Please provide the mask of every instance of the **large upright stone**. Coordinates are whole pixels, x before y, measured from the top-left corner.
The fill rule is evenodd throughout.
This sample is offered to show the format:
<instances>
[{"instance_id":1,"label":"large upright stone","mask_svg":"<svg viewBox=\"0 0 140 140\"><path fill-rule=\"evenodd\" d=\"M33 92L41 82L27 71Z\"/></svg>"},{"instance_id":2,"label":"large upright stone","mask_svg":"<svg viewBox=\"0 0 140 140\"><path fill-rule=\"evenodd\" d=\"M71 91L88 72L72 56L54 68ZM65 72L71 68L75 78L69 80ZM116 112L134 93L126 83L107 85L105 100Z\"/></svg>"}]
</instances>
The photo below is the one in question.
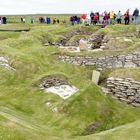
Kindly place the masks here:
<instances>
[{"instance_id":1,"label":"large upright stone","mask_svg":"<svg viewBox=\"0 0 140 140\"><path fill-rule=\"evenodd\" d=\"M79 41L79 47L81 51L88 50L89 46L87 41L82 39Z\"/></svg>"},{"instance_id":2,"label":"large upright stone","mask_svg":"<svg viewBox=\"0 0 140 140\"><path fill-rule=\"evenodd\" d=\"M100 76L100 72L95 70L93 70L92 75L92 81L96 84L98 84Z\"/></svg>"}]
</instances>

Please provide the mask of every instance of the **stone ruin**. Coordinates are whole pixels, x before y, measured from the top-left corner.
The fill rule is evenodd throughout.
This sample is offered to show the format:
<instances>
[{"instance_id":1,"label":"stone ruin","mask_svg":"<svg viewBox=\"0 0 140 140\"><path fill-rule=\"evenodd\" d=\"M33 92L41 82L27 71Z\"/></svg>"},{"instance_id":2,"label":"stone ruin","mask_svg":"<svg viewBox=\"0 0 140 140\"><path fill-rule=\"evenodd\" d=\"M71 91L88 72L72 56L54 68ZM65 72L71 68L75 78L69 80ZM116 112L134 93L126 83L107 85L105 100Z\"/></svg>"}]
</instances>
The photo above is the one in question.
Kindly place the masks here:
<instances>
[{"instance_id":1,"label":"stone ruin","mask_svg":"<svg viewBox=\"0 0 140 140\"><path fill-rule=\"evenodd\" d=\"M131 78L123 78L109 77L107 80L107 88L103 88L103 92L107 95L111 95L112 93L113 97L114 98L115 98L123 102L126 102L127 104L131 104L136 107L140 107L140 81L137 81Z\"/></svg>"},{"instance_id":2,"label":"stone ruin","mask_svg":"<svg viewBox=\"0 0 140 140\"><path fill-rule=\"evenodd\" d=\"M67 99L77 92L79 90L74 86L73 86L69 83L67 78L65 76L61 75L50 75L46 76L46 77L43 83L40 85L41 89L42 89L46 92L48 93L52 93L56 94L61 97L61 98L65 100L66 99Z\"/></svg>"},{"instance_id":3,"label":"stone ruin","mask_svg":"<svg viewBox=\"0 0 140 140\"><path fill-rule=\"evenodd\" d=\"M56 45L58 45L60 49L62 49L67 52L73 52L88 51L102 51L104 49L102 43L102 39L103 41L104 35L102 34L97 34L92 32L88 33L86 31L86 33L84 32L83 34L88 36L86 37L82 37L81 35L81 37L76 39L71 42L70 40L69 42L70 37L72 37L76 35L78 34L75 31L73 35L73 36L68 36L67 38L67 34L65 38L65 39L60 40L60 42Z\"/></svg>"},{"instance_id":4,"label":"stone ruin","mask_svg":"<svg viewBox=\"0 0 140 140\"><path fill-rule=\"evenodd\" d=\"M76 29L75 29L67 33L61 33L61 35L57 35L58 39L59 38L56 42L52 42L50 41L44 42L44 46L56 46L60 48L62 50L66 52L73 52L88 51L92 51L98 49L97 51L101 51L103 49L99 47L103 46L102 45L102 41L104 37L104 35L99 33L99 34L94 31L87 29L84 27Z\"/></svg>"}]
</instances>

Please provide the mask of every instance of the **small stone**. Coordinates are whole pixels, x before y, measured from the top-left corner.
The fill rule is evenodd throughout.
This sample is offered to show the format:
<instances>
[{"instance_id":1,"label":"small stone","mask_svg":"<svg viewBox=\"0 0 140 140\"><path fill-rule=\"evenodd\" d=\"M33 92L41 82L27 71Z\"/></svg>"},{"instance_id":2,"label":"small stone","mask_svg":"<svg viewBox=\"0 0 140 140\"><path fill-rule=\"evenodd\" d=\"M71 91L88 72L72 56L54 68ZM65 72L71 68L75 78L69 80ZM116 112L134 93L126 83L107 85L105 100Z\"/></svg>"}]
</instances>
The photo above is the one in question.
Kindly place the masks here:
<instances>
[{"instance_id":1,"label":"small stone","mask_svg":"<svg viewBox=\"0 0 140 140\"><path fill-rule=\"evenodd\" d=\"M58 113L58 108L56 107L52 109L52 112L57 113Z\"/></svg>"},{"instance_id":2,"label":"small stone","mask_svg":"<svg viewBox=\"0 0 140 140\"><path fill-rule=\"evenodd\" d=\"M125 38L124 41L127 42L133 42L131 39Z\"/></svg>"},{"instance_id":3,"label":"small stone","mask_svg":"<svg viewBox=\"0 0 140 140\"><path fill-rule=\"evenodd\" d=\"M105 46L100 46L101 49L105 49L107 47Z\"/></svg>"},{"instance_id":4,"label":"small stone","mask_svg":"<svg viewBox=\"0 0 140 140\"><path fill-rule=\"evenodd\" d=\"M50 44L49 43L45 43L44 46L49 46Z\"/></svg>"}]
</instances>

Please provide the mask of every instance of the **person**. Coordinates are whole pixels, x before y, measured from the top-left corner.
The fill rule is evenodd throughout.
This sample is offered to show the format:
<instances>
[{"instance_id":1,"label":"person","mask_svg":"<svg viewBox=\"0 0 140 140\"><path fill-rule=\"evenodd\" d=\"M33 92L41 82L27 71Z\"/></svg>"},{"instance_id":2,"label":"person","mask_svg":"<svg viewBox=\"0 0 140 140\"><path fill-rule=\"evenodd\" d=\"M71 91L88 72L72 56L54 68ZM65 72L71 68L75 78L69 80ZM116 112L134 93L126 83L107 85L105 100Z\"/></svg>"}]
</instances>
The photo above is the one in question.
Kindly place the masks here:
<instances>
[{"instance_id":1,"label":"person","mask_svg":"<svg viewBox=\"0 0 140 140\"><path fill-rule=\"evenodd\" d=\"M86 22L85 24L88 26L91 24L91 19L90 14L87 14L86 19L85 23Z\"/></svg>"},{"instance_id":2,"label":"person","mask_svg":"<svg viewBox=\"0 0 140 140\"><path fill-rule=\"evenodd\" d=\"M96 25L98 21L98 17L97 13L95 13L93 19L95 25Z\"/></svg>"},{"instance_id":3,"label":"person","mask_svg":"<svg viewBox=\"0 0 140 140\"><path fill-rule=\"evenodd\" d=\"M117 15L117 23L120 24L121 24L122 19L120 18L122 18L122 14L120 10Z\"/></svg>"},{"instance_id":4,"label":"person","mask_svg":"<svg viewBox=\"0 0 140 140\"><path fill-rule=\"evenodd\" d=\"M32 25L34 23L34 19L33 16L30 16L30 21Z\"/></svg>"},{"instance_id":5,"label":"person","mask_svg":"<svg viewBox=\"0 0 140 140\"><path fill-rule=\"evenodd\" d=\"M75 16L74 17L75 24L77 24L77 18L79 17Z\"/></svg>"},{"instance_id":6,"label":"person","mask_svg":"<svg viewBox=\"0 0 140 140\"><path fill-rule=\"evenodd\" d=\"M84 24L85 23L86 15L84 14L83 13L81 17L82 19L82 23Z\"/></svg>"},{"instance_id":7,"label":"person","mask_svg":"<svg viewBox=\"0 0 140 140\"><path fill-rule=\"evenodd\" d=\"M2 18L3 24L6 24L7 22L7 18L5 17Z\"/></svg>"},{"instance_id":8,"label":"person","mask_svg":"<svg viewBox=\"0 0 140 140\"><path fill-rule=\"evenodd\" d=\"M110 15L110 24L113 24L114 18L114 13L115 12L111 11L109 17Z\"/></svg>"},{"instance_id":9,"label":"person","mask_svg":"<svg viewBox=\"0 0 140 140\"><path fill-rule=\"evenodd\" d=\"M74 25L75 21L74 22L74 17L72 15L70 18L71 25Z\"/></svg>"},{"instance_id":10,"label":"person","mask_svg":"<svg viewBox=\"0 0 140 140\"><path fill-rule=\"evenodd\" d=\"M57 21L58 25L60 22L60 20L58 18Z\"/></svg>"},{"instance_id":11,"label":"person","mask_svg":"<svg viewBox=\"0 0 140 140\"><path fill-rule=\"evenodd\" d=\"M64 22L65 19L62 19L61 22L62 24L66 24Z\"/></svg>"},{"instance_id":12,"label":"person","mask_svg":"<svg viewBox=\"0 0 140 140\"><path fill-rule=\"evenodd\" d=\"M21 15L21 23L23 23L23 17Z\"/></svg>"},{"instance_id":13,"label":"person","mask_svg":"<svg viewBox=\"0 0 140 140\"><path fill-rule=\"evenodd\" d=\"M66 24L66 19L63 19L63 23Z\"/></svg>"},{"instance_id":14,"label":"person","mask_svg":"<svg viewBox=\"0 0 140 140\"><path fill-rule=\"evenodd\" d=\"M57 23L56 22L56 18L53 18L53 24Z\"/></svg>"},{"instance_id":15,"label":"person","mask_svg":"<svg viewBox=\"0 0 140 140\"><path fill-rule=\"evenodd\" d=\"M100 16L99 12L96 13L98 17L98 23L100 23Z\"/></svg>"},{"instance_id":16,"label":"person","mask_svg":"<svg viewBox=\"0 0 140 140\"><path fill-rule=\"evenodd\" d=\"M81 18L79 17L77 17L77 24L80 24L81 22Z\"/></svg>"},{"instance_id":17,"label":"person","mask_svg":"<svg viewBox=\"0 0 140 140\"><path fill-rule=\"evenodd\" d=\"M51 22L51 21L50 17L47 17L47 24L50 24Z\"/></svg>"},{"instance_id":18,"label":"person","mask_svg":"<svg viewBox=\"0 0 140 140\"><path fill-rule=\"evenodd\" d=\"M129 8L124 15L125 25L128 25L130 21Z\"/></svg>"},{"instance_id":19,"label":"person","mask_svg":"<svg viewBox=\"0 0 140 140\"><path fill-rule=\"evenodd\" d=\"M2 23L2 17L0 17L0 26Z\"/></svg>"},{"instance_id":20,"label":"person","mask_svg":"<svg viewBox=\"0 0 140 140\"><path fill-rule=\"evenodd\" d=\"M90 16L90 20L92 25L93 23L93 19L94 15L93 11L91 11Z\"/></svg>"},{"instance_id":21,"label":"person","mask_svg":"<svg viewBox=\"0 0 140 140\"><path fill-rule=\"evenodd\" d=\"M25 17L23 15L23 23L27 22L26 21Z\"/></svg>"},{"instance_id":22,"label":"person","mask_svg":"<svg viewBox=\"0 0 140 140\"><path fill-rule=\"evenodd\" d=\"M133 13L133 24L136 25L137 23L137 18L139 15L139 10L136 8Z\"/></svg>"},{"instance_id":23,"label":"person","mask_svg":"<svg viewBox=\"0 0 140 140\"><path fill-rule=\"evenodd\" d=\"M106 25L110 22L108 22L109 18L109 15L105 10L104 14L104 18L103 16L104 22L105 26Z\"/></svg>"}]
</instances>

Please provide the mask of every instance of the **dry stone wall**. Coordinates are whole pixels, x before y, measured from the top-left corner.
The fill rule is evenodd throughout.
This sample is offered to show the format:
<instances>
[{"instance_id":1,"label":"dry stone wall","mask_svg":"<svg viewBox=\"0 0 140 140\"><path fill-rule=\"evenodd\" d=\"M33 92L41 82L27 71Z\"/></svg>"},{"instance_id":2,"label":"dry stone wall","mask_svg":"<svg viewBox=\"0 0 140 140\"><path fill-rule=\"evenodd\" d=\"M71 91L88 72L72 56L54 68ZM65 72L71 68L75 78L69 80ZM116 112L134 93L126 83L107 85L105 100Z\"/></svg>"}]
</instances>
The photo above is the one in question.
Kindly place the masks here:
<instances>
[{"instance_id":1,"label":"dry stone wall","mask_svg":"<svg viewBox=\"0 0 140 140\"><path fill-rule=\"evenodd\" d=\"M140 82L133 80L135 79L129 78L117 78L111 77L107 79L107 85L108 93L112 93L114 97L115 97L120 100L129 104L132 104L134 106L139 106L140 108Z\"/></svg>"},{"instance_id":2,"label":"dry stone wall","mask_svg":"<svg viewBox=\"0 0 140 140\"><path fill-rule=\"evenodd\" d=\"M98 70L102 70L112 68L119 68L123 67L127 68L131 67L135 68L133 67L140 67L140 49L138 50L133 53L125 55L116 55L108 56L98 57L90 56L86 56L82 57L84 56L79 57L75 56L59 56L59 60L61 60L61 61L76 65L85 66L93 65L97 67Z\"/></svg>"}]
</instances>

